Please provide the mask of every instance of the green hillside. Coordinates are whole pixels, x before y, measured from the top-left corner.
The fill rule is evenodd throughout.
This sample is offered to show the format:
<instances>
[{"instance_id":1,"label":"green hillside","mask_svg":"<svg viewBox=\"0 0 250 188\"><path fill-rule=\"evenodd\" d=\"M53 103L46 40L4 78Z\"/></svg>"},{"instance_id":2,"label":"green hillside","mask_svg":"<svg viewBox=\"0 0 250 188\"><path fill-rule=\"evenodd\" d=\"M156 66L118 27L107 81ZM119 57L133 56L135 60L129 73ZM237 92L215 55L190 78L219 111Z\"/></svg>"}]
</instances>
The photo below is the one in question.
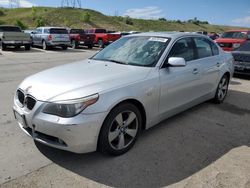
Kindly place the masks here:
<instances>
[{"instance_id":1,"label":"green hillside","mask_svg":"<svg viewBox=\"0 0 250 188\"><path fill-rule=\"evenodd\" d=\"M8 9L0 8L0 24L4 24L13 25L18 22L23 24L28 28L34 28L38 25L55 26L61 26L75 28L89 28L94 27L101 28L105 28L109 30L120 31L132 30L141 31L195 31L222 32L229 29L240 29L237 27L223 26L204 24L183 23L179 21L164 21L154 20L132 19L122 18L124 17L107 16L99 12L93 10L85 9L62 8L40 7L34 8L24 8ZM89 22L85 15L90 17Z\"/></svg>"}]
</instances>

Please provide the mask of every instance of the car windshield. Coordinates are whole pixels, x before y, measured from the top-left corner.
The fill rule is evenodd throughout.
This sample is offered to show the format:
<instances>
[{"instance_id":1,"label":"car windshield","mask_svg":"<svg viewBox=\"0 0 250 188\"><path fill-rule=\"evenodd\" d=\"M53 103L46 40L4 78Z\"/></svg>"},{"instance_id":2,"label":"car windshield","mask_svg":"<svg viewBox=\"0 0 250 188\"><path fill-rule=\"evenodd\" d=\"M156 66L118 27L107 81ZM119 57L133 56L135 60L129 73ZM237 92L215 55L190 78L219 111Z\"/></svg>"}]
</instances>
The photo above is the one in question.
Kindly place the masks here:
<instances>
[{"instance_id":1,"label":"car windshield","mask_svg":"<svg viewBox=\"0 0 250 188\"><path fill-rule=\"evenodd\" d=\"M246 42L239 47L240 48L235 49L235 51L246 51L250 52L250 41L248 41Z\"/></svg>"},{"instance_id":2,"label":"car windshield","mask_svg":"<svg viewBox=\"0 0 250 188\"><path fill-rule=\"evenodd\" d=\"M54 28L52 29L50 29L50 34L68 34L67 30L66 29Z\"/></svg>"},{"instance_id":3,"label":"car windshield","mask_svg":"<svg viewBox=\"0 0 250 188\"><path fill-rule=\"evenodd\" d=\"M0 32L21 32L20 28L18 27L4 26L6 27L0 27Z\"/></svg>"},{"instance_id":4,"label":"car windshield","mask_svg":"<svg viewBox=\"0 0 250 188\"><path fill-rule=\"evenodd\" d=\"M168 44L170 40L169 38L157 37L139 36L135 36L137 37L126 37L122 38L114 43L105 48L93 57L91 58L95 60L100 60L113 62L123 64L139 66L145 66L150 67L155 66Z\"/></svg>"},{"instance_id":5,"label":"car windshield","mask_svg":"<svg viewBox=\"0 0 250 188\"><path fill-rule=\"evenodd\" d=\"M225 32L222 36L221 38L228 38L239 39L243 39L247 38L247 36L246 32Z\"/></svg>"},{"instance_id":6,"label":"car windshield","mask_svg":"<svg viewBox=\"0 0 250 188\"><path fill-rule=\"evenodd\" d=\"M70 32L72 34L84 34L85 33L83 29L71 29Z\"/></svg>"}]
</instances>

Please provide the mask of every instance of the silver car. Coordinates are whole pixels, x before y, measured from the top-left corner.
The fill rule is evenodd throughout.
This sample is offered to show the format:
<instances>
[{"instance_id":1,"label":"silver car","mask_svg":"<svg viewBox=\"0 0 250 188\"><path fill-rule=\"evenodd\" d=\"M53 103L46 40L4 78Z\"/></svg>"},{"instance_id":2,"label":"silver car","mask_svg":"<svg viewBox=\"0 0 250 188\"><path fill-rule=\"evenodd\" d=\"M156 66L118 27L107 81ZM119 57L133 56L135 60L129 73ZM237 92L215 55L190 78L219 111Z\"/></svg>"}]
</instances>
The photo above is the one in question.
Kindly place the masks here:
<instances>
[{"instance_id":1,"label":"silver car","mask_svg":"<svg viewBox=\"0 0 250 188\"><path fill-rule=\"evenodd\" d=\"M53 47L59 46L60 47L64 50L65 50L70 46L71 46L70 38L68 32L66 28L58 27L40 27L31 32L32 44L34 46L40 46L45 50L47 50Z\"/></svg>"},{"instance_id":2,"label":"silver car","mask_svg":"<svg viewBox=\"0 0 250 188\"><path fill-rule=\"evenodd\" d=\"M233 59L232 55L223 51L212 41L201 34L176 33L145 33L123 37L98 53L91 58L78 62L61 66L47 70L26 78L18 87L14 99L14 113L21 129L35 140L49 146L78 153L84 153L99 150L106 153L117 155L125 153L134 145L141 130L147 129L167 118L198 104L211 99L216 103L222 103L227 94L229 81L233 74Z\"/></svg>"}]
</instances>

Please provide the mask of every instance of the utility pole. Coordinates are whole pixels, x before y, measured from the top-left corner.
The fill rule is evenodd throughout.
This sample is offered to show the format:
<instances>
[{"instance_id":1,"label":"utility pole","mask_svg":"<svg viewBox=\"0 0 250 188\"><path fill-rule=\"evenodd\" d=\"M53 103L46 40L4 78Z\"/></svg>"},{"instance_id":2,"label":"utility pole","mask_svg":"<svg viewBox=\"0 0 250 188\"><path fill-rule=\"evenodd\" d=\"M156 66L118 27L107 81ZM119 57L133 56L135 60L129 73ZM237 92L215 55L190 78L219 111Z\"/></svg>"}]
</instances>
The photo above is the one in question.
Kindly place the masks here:
<instances>
[{"instance_id":1,"label":"utility pole","mask_svg":"<svg viewBox=\"0 0 250 188\"><path fill-rule=\"evenodd\" d=\"M9 0L9 8L19 8L20 6L20 0Z\"/></svg>"},{"instance_id":2,"label":"utility pole","mask_svg":"<svg viewBox=\"0 0 250 188\"><path fill-rule=\"evenodd\" d=\"M77 8L81 8L81 0L61 0L61 7L68 7Z\"/></svg>"}]
</instances>

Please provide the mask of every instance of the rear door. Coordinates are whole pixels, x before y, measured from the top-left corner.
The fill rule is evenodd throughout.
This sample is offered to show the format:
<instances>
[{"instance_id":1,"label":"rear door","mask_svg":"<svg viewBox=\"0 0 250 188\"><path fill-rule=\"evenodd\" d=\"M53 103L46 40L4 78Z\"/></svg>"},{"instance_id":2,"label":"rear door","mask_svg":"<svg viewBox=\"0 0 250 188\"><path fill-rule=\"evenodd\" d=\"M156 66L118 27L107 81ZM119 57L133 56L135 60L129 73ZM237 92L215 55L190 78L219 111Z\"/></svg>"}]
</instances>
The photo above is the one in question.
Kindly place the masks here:
<instances>
[{"instance_id":1,"label":"rear door","mask_svg":"<svg viewBox=\"0 0 250 188\"><path fill-rule=\"evenodd\" d=\"M52 41L55 42L68 42L70 41L68 31L66 29L60 28L51 28L50 31L50 33L52 37Z\"/></svg>"},{"instance_id":2,"label":"rear door","mask_svg":"<svg viewBox=\"0 0 250 188\"><path fill-rule=\"evenodd\" d=\"M165 64L167 64L169 57L183 57L186 61L186 67L172 67L168 66L160 69L160 79L161 89L159 109L160 113L164 116L168 116L168 113L190 102L195 99L199 96L200 69L199 62L195 61L195 49L193 41L191 37L179 39L173 46L166 60Z\"/></svg>"},{"instance_id":3,"label":"rear door","mask_svg":"<svg viewBox=\"0 0 250 188\"><path fill-rule=\"evenodd\" d=\"M200 64L201 78L201 84L199 88L201 96L208 94L215 90L217 87L219 76L220 67L222 64L223 60L221 56L219 54L219 50L217 46L211 41L203 37L193 37L194 40L196 52L196 61Z\"/></svg>"}]
</instances>

